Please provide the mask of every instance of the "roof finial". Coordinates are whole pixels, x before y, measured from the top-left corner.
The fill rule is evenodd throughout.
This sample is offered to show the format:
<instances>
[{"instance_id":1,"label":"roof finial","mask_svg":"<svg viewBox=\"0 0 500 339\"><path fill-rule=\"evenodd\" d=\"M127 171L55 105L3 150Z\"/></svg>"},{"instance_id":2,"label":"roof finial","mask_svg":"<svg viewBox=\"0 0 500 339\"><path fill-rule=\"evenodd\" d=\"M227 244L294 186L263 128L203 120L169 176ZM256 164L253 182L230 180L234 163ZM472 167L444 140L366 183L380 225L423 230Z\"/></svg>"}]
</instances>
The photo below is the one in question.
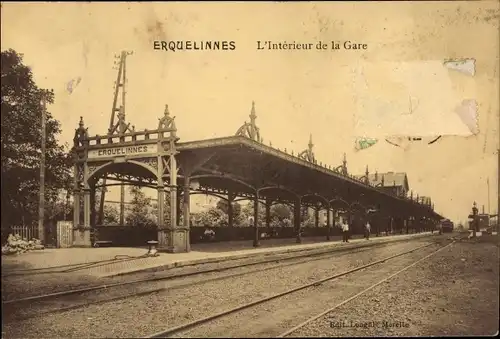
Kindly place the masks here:
<instances>
[{"instance_id":1,"label":"roof finial","mask_svg":"<svg viewBox=\"0 0 500 339\"><path fill-rule=\"evenodd\" d=\"M342 171L345 176L347 173L347 164L346 153L343 154Z\"/></svg>"},{"instance_id":2,"label":"roof finial","mask_svg":"<svg viewBox=\"0 0 500 339\"><path fill-rule=\"evenodd\" d=\"M367 164L366 167L364 180L365 184L367 184L368 185L370 181L369 178L369 169Z\"/></svg>"},{"instance_id":3,"label":"roof finial","mask_svg":"<svg viewBox=\"0 0 500 339\"><path fill-rule=\"evenodd\" d=\"M75 135L73 139L74 145L74 147L85 146L83 145L88 144L88 139L87 141L88 135L88 129L84 127L84 123L83 118L81 115L79 123L79 127L75 130Z\"/></svg>"},{"instance_id":4,"label":"roof finial","mask_svg":"<svg viewBox=\"0 0 500 339\"><path fill-rule=\"evenodd\" d=\"M312 134L311 132L308 147L307 149L298 154L298 157L303 159L312 163L316 163L315 158L315 156L313 150L313 146L314 146L312 142Z\"/></svg>"},{"instance_id":5,"label":"roof finial","mask_svg":"<svg viewBox=\"0 0 500 339\"><path fill-rule=\"evenodd\" d=\"M174 123L175 115L174 117L170 117L169 108L168 109L168 104L165 104L164 115L161 119L159 119L158 129L171 129L174 136L176 128L175 125L175 121Z\"/></svg>"},{"instance_id":6,"label":"roof finial","mask_svg":"<svg viewBox=\"0 0 500 339\"><path fill-rule=\"evenodd\" d=\"M257 118L256 114L255 105L255 101L252 101L252 105L250 117L252 125L253 124L255 123L255 119Z\"/></svg>"},{"instance_id":7,"label":"roof finial","mask_svg":"<svg viewBox=\"0 0 500 339\"><path fill-rule=\"evenodd\" d=\"M257 117L256 115L255 108L255 103L256 102L252 101L252 106L250 116L250 123L244 122L244 124L240 127L236 133L237 136L243 136L251 139L258 142L263 143L263 139L260 135L259 129L256 125L255 121Z\"/></svg>"}]
</instances>

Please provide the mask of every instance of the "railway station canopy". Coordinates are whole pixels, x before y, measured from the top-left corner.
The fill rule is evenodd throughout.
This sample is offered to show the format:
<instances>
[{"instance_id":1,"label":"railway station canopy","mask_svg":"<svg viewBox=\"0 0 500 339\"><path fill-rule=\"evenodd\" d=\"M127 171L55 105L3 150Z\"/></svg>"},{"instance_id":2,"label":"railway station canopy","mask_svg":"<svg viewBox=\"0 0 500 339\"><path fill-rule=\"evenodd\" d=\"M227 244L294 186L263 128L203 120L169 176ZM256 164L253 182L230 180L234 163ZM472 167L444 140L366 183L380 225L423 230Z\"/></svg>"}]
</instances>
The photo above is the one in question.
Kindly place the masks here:
<instances>
[{"instance_id":1,"label":"railway station canopy","mask_svg":"<svg viewBox=\"0 0 500 339\"><path fill-rule=\"evenodd\" d=\"M197 191L233 197L245 197L254 200L256 205L263 202L277 201L296 206L319 206L327 210L341 210L364 214L377 213L392 217L405 218L420 218L437 222L444 217L436 213L429 199L415 199L404 192L387 190L385 184L373 181L367 169L364 176L356 176L349 173L345 156L341 165L336 167L328 166L316 160L311 136L308 147L298 153L278 149L263 143L256 122L255 106L252 102L250 121L239 128L233 136L185 142L180 141L174 119L167 106L156 130L137 131L126 124L124 114L120 114L116 128L104 135L90 137L82 119L75 133L73 153L75 157L75 196L82 197L84 202L84 221L79 220L79 213L75 213L75 242L85 246L89 244L89 231L94 223L91 211L93 193L101 181L111 179L133 184L156 188L158 192L158 242L172 252L189 251L189 192ZM165 220L162 208L167 195L170 200L171 217L169 221ZM182 215L183 223L179 226L176 214L179 196L184 200ZM79 202L75 198L75 209L79 209Z\"/></svg>"}]
</instances>

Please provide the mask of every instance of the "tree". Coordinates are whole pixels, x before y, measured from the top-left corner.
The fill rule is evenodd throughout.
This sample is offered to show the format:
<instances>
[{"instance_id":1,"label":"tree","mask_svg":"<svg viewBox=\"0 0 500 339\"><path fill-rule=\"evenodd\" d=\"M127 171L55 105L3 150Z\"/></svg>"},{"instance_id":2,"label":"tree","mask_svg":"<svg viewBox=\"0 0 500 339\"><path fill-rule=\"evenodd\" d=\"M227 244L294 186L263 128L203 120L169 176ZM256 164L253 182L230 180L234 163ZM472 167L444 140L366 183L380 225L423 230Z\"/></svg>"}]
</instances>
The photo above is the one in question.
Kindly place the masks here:
<instances>
[{"instance_id":1,"label":"tree","mask_svg":"<svg viewBox=\"0 0 500 339\"><path fill-rule=\"evenodd\" d=\"M290 220L292 214L289 206L284 204L276 204L271 207L271 219L270 223L271 227L289 227L291 224Z\"/></svg>"},{"instance_id":2,"label":"tree","mask_svg":"<svg viewBox=\"0 0 500 339\"><path fill-rule=\"evenodd\" d=\"M271 207L271 214L281 221L285 219L290 219L292 214L289 206L284 204L276 204Z\"/></svg>"},{"instance_id":3,"label":"tree","mask_svg":"<svg viewBox=\"0 0 500 339\"><path fill-rule=\"evenodd\" d=\"M198 213L194 216L194 223L199 226L206 227L224 227L228 226L228 215L221 210L216 207L212 207L205 211Z\"/></svg>"},{"instance_id":4,"label":"tree","mask_svg":"<svg viewBox=\"0 0 500 339\"><path fill-rule=\"evenodd\" d=\"M146 196L142 191L140 187L133 186L129 188L132 196L132 200L130 206L130 210L126 218L126 224L133 226L148 227L152 227L156 226L156 219L151 207L151 198Z\"/></svg>"},{"instance_id":5,"label":"tree","mask_svg":"<svg viewBox=\"0 0 500 339\"><path fill-rule=\"evenodd\" d=\"M228 213L228 209L229 205L228 201L224 199L219 199L217 203L216 204L216 208L224 212L224 213Z\"/></svg>"},{"instance_id":6,"label":"tree","mask_svg":"<svg viewBox=\"0 0 500 339\"><path fill-rule=\"evenodd\" d=\"M253 222L252 225L248 225L248 221L250 217L254 219L254 202L252 201L247 201L249 202L242 207L242 211L241 213L243 217L242 218L244 225L242 226L253 226ZM258 223L261 228L265 225L266 216L265 207L261 204L259 202L258 207Z\"/></svg>"},{"instance_id":7,"label":"tree","mask_svg":"<svg viewBox=\"0 0 500 339\"><path fill-rule=\"evenodd\" d=\"M228 202L222 199L217 202L216 207L212 207L206 211L194 214L193 219L196 225L213 227L226 226L228 225ZM233 223L235 226L252 227L254 223L248 224L250 218L254 218L254 205L253 201L249 201L243 206L237 202L233 203ZM271 207L270 214L270 226L273 227L290 226L292 215L290 207L284 204L276 204ZM258 220L260 227L264 227L266 222L266 215L265 206L259 203L258 208L259 218Z\"/></svg>"},{"instance_id":8,"label":"tree","mask_svg":"<svg viewBox=\"0 0 500 339\"><path fill-rule=\"evenodd\" d=\"M239 225L243 222L242 217L242 209L241 205L237 202L233 202L232 204L233 226ZM229 211L229 204L227 200L221 199L216 203L216 208L226 215L228 215Z\"/></svg>"},{"instance_id":9,"label":"tree","mask_svg":"<svg viewBox=\"0 0 500 339\"><path fill-rule=\"evenodd\" d=\"M61 220L64 216L68 217L72 210L72 205L66 201L66 196L65 192L60 192L60 194L53 200L48 201L48 204L45 205L45 220Z\"/></svg>"},{"instance_id":10,"label":"tree","mask_svg":"<svg viewBox=\"0 0 500 339\"><path fill-rule=\"evenodd\" d=\"M117 206L104 204L103 216L102 225L118 225L120 221L120 214L119 210ZM98 222L97 216L99 212L103 187L97 187L95 193L95 200L94 200L96 216L96 222Z\"/></svg>"},{"instance_id":11,"label":"tree","mask_svg":"<svg viewBox=\"0 0 500 339\"><path fill-rule=\"evenodd\" d=\"M41 116L43 110L42 99L48 104L54 103L54 95L52 90L42 89L35 84L31 69L23 64L23 56L11 49L1 52L1 181L2 188L1 205L3 211L1 220L2 230L16 224L33 224L37 220L39 185L41 138ZM47 204L54 203L61 189L71 187L70 171L72 160L66 151L68 147L59 145L57 139L60 132L60 123L47 111L46 119L45 190Z\"/></svg>"},{"instance_id":12,"label":"tree","mask_svg":"<svg viewBox=\"0 0 500 339\"><path fill-rule=\"evenodd\" d=\"M103 222L104 225L118 225L119 223L119 213L118 209L114 206L106 205L104 205Z\"/></svg>"}]
</instances>

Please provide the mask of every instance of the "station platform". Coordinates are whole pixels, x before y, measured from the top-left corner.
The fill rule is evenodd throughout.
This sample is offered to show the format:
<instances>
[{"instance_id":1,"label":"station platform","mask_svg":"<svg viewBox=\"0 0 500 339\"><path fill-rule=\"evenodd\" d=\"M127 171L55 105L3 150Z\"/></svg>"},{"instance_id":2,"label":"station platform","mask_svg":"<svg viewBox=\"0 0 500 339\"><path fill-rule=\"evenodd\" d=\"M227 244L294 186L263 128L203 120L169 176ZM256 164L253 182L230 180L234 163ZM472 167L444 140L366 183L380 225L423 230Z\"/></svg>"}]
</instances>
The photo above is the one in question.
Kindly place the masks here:
<instances>
[{"instance_id":1,"label":"station platform","mask_svg":"<svg viewBox=\"0 0 500 339\"><path fill-rule=\"evenodd\" d=\"M324 250L350 247L355 248L377 242L389 242L420 237L431 237L431 232L422 233L382 236L377 237L372 235L368 241L361 236L353 236L348 243L343 243L340 237L333 237L327 242L324 237L304 237L301 244L296 244L294 239L264 239L260 241L261 246L257 248L252 247L252 241L238 241L215 243L193 244L189 253L161 253L156 257L146 257L147 247L139 248L116 247L98 248L77 248L47 249L39 251L35 251L13 256L2 256L2 266L21 266L26 269L45 271L56 273L73 273L98 277L109 277L144 272L153 272L172 268L264 256L309 251ZM434 237L439 233L435 232Z\"/></svg>"}]
</instances>

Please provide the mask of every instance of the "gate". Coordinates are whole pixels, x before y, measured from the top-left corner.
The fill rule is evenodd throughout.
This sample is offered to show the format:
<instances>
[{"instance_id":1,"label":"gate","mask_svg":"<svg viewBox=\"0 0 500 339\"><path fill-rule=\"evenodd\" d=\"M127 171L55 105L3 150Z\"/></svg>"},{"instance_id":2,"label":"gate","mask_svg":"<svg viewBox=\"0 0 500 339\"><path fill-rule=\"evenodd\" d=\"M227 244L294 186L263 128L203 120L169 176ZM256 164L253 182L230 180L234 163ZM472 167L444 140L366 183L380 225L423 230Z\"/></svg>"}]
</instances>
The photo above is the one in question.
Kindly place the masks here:
<instances>
[{"instance_id":1,"label":"gate","mask_svg":"<svg viewBox=\"0 0 500 339\"><path fill-rule=\"evenodd\" d=\"M57 224L57 247L60 248L67 248L72 246L73 242L73 223L70 221L58 221Z\"/></svg>"}]
</instances>

